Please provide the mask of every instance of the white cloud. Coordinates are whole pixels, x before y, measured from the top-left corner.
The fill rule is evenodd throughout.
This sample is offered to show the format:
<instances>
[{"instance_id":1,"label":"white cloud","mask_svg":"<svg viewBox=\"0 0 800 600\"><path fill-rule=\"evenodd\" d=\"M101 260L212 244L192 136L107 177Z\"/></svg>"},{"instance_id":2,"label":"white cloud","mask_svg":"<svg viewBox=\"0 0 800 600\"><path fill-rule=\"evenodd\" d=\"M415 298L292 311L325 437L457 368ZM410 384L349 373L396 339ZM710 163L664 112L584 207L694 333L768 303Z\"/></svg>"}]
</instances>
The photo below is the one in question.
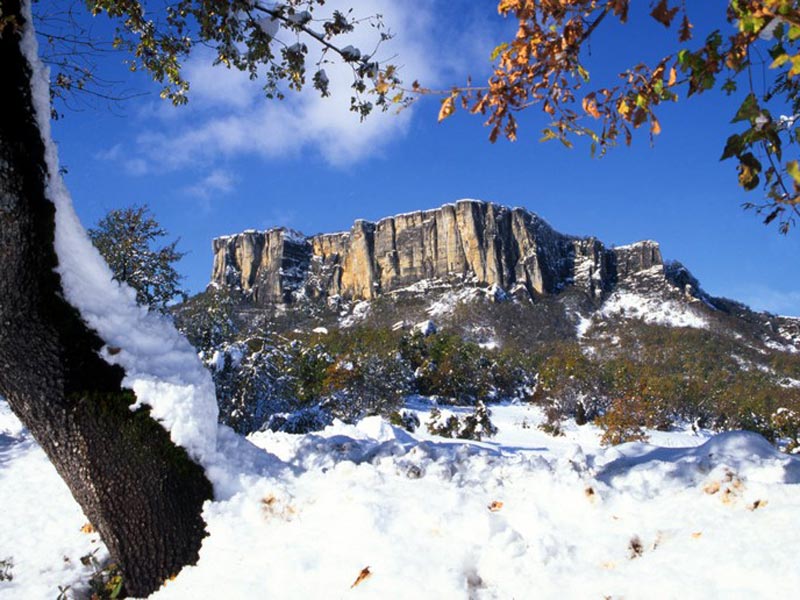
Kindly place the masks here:
<instances>
[{"instance_id":1,"label":"white cloud","mask_svg":"<svg viewBox=\"0 0 800 600\"><path fill-rule=\"evenodd\" d=\"M188 195L206 201L215 196L225 195L231 193L235 187L235 178L229 173L220 169L215 169L200 181L192 185L187 187L183 191Z\"/></svg>"},{"instance_id":2,"label":"white cloud","mask_svg":"<svg viewBox=\"0 0 800 600\"><path fill-rule=\"evenodd\" d=\"M288 92L284 101L264 99L261 83L252 81L243 73L211 65L211 57L206 53L193 57L186 69L191 86L189 106L175 110L181 116L159 119L159 129L148 129L138 135L134 145L135 157L146 162L150 170L165 171L207 165L220 158L254 155L267 159L292 158L313 150L334 166L346 166L380 152L389 142L406 133L414 108L399 113L375 111L363 122L349 110L352 76L347 65L324 65L331 82L331 97L323 98L309 86L300 94ZM389 0L362 0L358 5L358 15L380 14L396 36L381 46L377 58L398 64L402 78L408 83L418 80L432 86L461 81L452 74L462 68L466 57L476 53L485 57L490 46L483 35L467 35L463 27L447 29L441 15L454 10L445 0L422 0L412 3ZM372 27L361 26L352 34L336 42L343 45L352 44L365 50L374 46L376 33ZM351 0L331 0L324 5L327 11L352 6ZM469 28L476 26L475 20L463 19ZM311 61L316 57L313 50L308 54Z\"/></svg>"},{"instance_id":3,"label":"white cloud","mask_svg":"<svg viewBox=\"0 0 800 600\"><path fill-rule=\"evenodd\" d=\"M93 156L96 160L111 161L115 161L121 159L122 149L122 144L118 143L107 149L96 152Z\"/></svg>"},{"instance_id":4,"label":"white cloud","mask_svg":"<svg viewBox=\"0 0 800 600\"><path fill-rule=\"evenodd\" d=\"M149 163L143 158L137 157L123 160L123 166L126 172L131 175L144 175L148 173L149 169Z\"/></svg>"}]
</instances>

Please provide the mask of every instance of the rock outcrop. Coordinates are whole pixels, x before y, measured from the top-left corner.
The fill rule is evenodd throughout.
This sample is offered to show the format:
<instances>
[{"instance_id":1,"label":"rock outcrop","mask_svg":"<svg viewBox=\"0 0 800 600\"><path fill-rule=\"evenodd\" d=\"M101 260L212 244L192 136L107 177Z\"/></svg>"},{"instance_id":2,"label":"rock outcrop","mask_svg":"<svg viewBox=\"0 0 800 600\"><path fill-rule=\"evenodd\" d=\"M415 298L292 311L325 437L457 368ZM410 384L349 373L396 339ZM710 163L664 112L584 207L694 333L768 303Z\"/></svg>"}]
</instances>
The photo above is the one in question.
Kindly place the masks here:
<instances>
[{"instance_id":1,"label":"rock outcrop","mask_svg":"<svg viewBox=\"0 0 800 600\"><path fill-rule=\"evenodd\" d=\"M262 232L250 231L213 240L214 262L212 285L240 288L258 306L290 303L301 297L318 298L342 297L352 299L372 299L382 294L396 292L423 280L458 281L497 286L511 293L523 293L530 296L556 294L573 285L595 299L632 281L641 273L667 277L658 243L646 241L619 248L608 248L595 238L579 238L558 233L537 215L520 208L511 209L487 202L463 200L437 208L389 217L376 222L356 221L349 232L306 237L292 230L278 228Z\"/></svg>"}]
</instances>

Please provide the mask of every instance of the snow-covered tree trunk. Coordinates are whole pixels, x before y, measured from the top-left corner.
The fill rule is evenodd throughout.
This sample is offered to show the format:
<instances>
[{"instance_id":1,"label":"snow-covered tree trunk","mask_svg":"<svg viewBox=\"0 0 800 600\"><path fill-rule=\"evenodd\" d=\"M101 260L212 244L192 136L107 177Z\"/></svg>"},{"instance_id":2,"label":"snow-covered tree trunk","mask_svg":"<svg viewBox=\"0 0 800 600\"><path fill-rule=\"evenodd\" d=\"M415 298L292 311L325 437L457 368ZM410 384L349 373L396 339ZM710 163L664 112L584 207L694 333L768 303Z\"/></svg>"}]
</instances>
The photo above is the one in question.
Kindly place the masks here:
<instances>
[{"instance_id":1,"label":"snow-covered tree trunk","mask_svg":"<svg viewBox=\"0 0 800 600\"><path fill-rule=\"evenodd\" d=\"M31 81L33 68L22 47L25 19L20 0L0 0L0 78L3 88L3 107L0 111L0 392L44 449L122 570L126 592L138 596L147 595L187 564L196 561L205 529L201 514L203 502L212 496L212 488L202 469L143 408L130 409L137 397L122 385L125 372L121 366L108 364L98 353L105 343L86 325L78 310L67 302L55 248L55 206L47 197L49 171L41 123L36 117Z\"/></svg>"}]
</instances>

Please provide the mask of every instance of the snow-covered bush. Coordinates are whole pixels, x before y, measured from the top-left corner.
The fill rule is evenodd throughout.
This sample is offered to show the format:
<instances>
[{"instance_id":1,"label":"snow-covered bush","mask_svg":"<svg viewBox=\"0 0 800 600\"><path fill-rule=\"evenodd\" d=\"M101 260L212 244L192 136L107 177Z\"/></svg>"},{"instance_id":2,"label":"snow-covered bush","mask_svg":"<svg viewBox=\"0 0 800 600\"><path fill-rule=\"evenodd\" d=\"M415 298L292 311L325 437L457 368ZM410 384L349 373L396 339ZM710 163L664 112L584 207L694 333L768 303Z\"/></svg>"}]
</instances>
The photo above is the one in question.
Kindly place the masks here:
<instances>
[{"instance_id":1,"label":"snow-covered bush","mask_svg":"<svg viewBox=\"0 0 800 600\"><path fill-rule=\"evenodd\" d=\"M608 396L606 388L606 380L599 365L584 354L577 343L554 344L545 360L539 365L537 386L532 399L543 408L547 419L543 429L558 436L561 429L560 422L566 418L574 418L579 425L594 419L608 407Z\"/></svg>"},{"instance_id":2,"label":"snow-covered bush","mask_svg":"<svg viewBox=\"0 0 800 600\"><path fill-rule=\"evenodd\" d=\"M13 568L14 566L13 559L10 557L0 560L0 582L13 580Z\"/></svg>"},{"instance_id":3,"label":"snow-covered bush","mask_svg":"<svg viewBox=\"0 0 800 600\"><path fill-rule=\"evenodd\" d=\"M264 430L277 431L294 434L304 434L322 430L333 422L333 415L323 407L319 406L312 406L298 409L297 411L290 413L278 413L270 416L263 427Z\"/></svg>"},{"instance_id":4,"label":"snow-covered bush","mask_svg":"<svg viewBox=\"0 0 800 600\"><path fill-rule=\"evenodd\" d=\"M415 432L420 425L420 420L416 413L406 410L396 411L389 415L389 420L392 425L402 428L411 433Z\"/></svg>"},{"instance_id":5,"label":"snow-covered bush","mask_svg":"<svg viewBox=\"0 0 800 600\"><path fill-rule=\"evenodd\" d=\"M437 408L431 410L427 428L429 433L443 437L465 439L479 441L484 437L491 437L497 433L497 428L491 421L491 412L480 400L472 413L460 417L451 413L444 413Z\"/></svg>"},{"instance_id":6,"label":"snow-covered bush","mask_svg":"<svg viewBox=\"0 0 800 600\"><path fill-rule=\"evenodd\" d=\"M407 365L394 354L378 356L358 352L346 355L329 367L325 380L326 391L323 396L325 404L334 415L346 422L354 422L366 416L379 415L388 417L402 406L405 397L412 391L410 385L412 374Z\"/></svg>"},{"instance_id":7,"label":"snow-covered bush","mask_svg":"<svg viewBox=\"0 0 800 600\"><path fill-rule=\"evenodd\" d=\"M777 437L785 442L784 451L792 454L800 452L800 412L782 407L777 410L772 416L771 423L776 433Z\"/></svg>"}]
</instances>

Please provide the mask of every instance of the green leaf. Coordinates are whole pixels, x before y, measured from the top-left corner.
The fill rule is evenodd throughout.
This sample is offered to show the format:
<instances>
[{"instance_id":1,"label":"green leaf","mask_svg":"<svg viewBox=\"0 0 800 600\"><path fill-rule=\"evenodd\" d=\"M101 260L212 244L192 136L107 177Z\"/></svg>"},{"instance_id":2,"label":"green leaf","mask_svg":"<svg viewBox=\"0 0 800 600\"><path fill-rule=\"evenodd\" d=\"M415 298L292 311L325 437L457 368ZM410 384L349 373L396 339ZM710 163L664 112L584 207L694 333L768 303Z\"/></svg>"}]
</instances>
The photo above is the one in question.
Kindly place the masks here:
<instances>
[{"instance_id":1,"label":"green leaf","mask_svg":"<svg viewBox=\"0 0 800 600\"><path fill-rule=\"evenodd\" d=\"M539 141L542 142L550 141L557 138L558 137L556 133L550 129L544 129L542 133L544 133L543 134Z\"/></svg>"},{"instance_id":2,"label":"green leaf","mask_svg":"<svg viewBox=\"0 0 800 600\"><path fill-rule=\"evenodd\" d=\"M490 61L495 61L502 52L508 48L509 44L504 42L494 48L490 56Z\"/></svg>"},{"instance_id":3,"label":"green leaf","mask_svg":"<svg viewBox=\"0 0 800 600\"><path fill-rule=\"evenodd\" d=\"M785 63L790 59L789 54L783 53L776 57L770 65L770 68L774 69L779 67Z\"/></svg>"},{"instance_id":4,"label":"green leaf","mask_svg":"<svg viewBox=\"0 0 800 600\"><path fill-rule=\"evenodd\" d=\"M738 109L735 116L731 122L734 123L742 121L754 119L759 113L759 107L757 99L754 93L750 92L747 96Z\"/></svg>"},{"instance_id":5,"label":"green leaf","mask_svg":"<svg viewBox=\"0 0 800 600\"><path fill-rule=\"evenodd\" d=\"M786 168L787 173L792 177L796 184L800 185L800 166L797 160L794 160L787 163Z\"/></svg>"},{"instance_id":6,"label":"green leaf","mask_svg":"<svg viewBox=\"0 0 800 600\"><path fill-rule=\"evenodd\" d=\"M733 134L728 138L722 155L720 160L725 160L734 156L738 156L743 150L745 145L741 136L737 134Z\"/></svg>"}]
</instances>

